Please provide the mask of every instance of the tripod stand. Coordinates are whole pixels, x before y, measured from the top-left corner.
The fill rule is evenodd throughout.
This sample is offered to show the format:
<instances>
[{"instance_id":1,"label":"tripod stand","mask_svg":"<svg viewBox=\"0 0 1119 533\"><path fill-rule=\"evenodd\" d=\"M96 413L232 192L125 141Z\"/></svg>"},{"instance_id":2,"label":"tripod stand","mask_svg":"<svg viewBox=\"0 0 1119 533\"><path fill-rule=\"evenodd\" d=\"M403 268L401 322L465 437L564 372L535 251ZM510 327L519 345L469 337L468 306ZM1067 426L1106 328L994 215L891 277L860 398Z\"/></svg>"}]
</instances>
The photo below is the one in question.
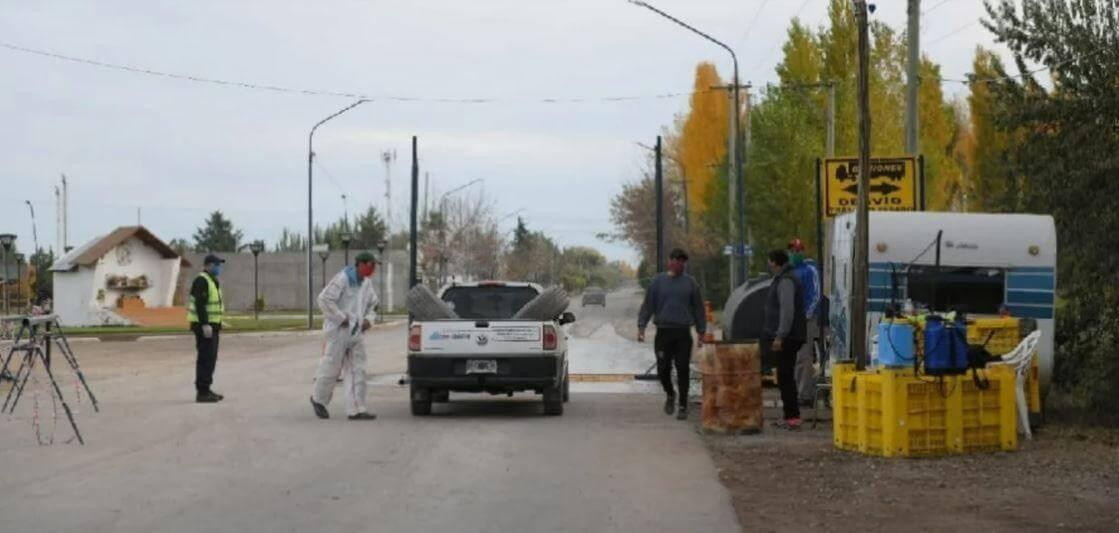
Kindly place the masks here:
<instances>
[{"instance_id":1,"label":"tripod stand","mask_svg":"<svg viewBox=\"0 0 1119 533\"><path fill-rule=\"evenodd\" d=\"M19 365L12 377L13 384L6 397L0 412L13 413L21 397L37 361L41 363L51 383L53 390L63 407L79 443L84 444L72 412L64 397L51 369L52 346L56 346L83 385L90 399L95 411L99 411L96 398L89 387L74 355L62 331L56 315L46 316L29 316L22 318L20 328L13 345L0 370L0 375L6 374L17 353L21 354Z\"/></svg>"}]
</instances>

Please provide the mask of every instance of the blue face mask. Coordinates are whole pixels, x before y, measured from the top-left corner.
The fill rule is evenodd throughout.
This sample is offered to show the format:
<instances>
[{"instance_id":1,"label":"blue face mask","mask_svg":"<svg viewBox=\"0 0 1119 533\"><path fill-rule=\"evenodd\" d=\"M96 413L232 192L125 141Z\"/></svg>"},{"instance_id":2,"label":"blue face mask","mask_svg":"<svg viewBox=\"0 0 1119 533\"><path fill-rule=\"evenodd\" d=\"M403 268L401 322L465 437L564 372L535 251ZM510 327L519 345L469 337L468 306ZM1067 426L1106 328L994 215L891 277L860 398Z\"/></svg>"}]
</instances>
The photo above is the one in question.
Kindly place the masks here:
<instances>
[{"instance_id":1,"label":"blue face mask","mask_svg":"<svg viewBox=\"0 0 1119 533\"><path fill-rule=\"evenodd\" d=\"M211 267L211 275L212 275L216 277L221 275L222 269L223 268L221 264L216 264Z\"/></svg>"}]
</instances>

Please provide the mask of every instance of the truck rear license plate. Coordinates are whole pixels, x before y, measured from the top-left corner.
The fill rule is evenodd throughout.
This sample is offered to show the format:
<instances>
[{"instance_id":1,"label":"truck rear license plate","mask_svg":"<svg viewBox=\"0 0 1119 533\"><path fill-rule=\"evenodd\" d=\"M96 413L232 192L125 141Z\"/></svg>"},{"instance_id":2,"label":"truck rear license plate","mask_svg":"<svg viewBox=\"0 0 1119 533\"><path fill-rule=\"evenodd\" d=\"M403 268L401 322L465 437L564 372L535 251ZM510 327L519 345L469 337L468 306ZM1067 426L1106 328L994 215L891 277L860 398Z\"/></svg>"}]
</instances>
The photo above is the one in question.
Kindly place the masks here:
<instances>
[{"instance_id":1,"label":"truck rear license plate","mask_svg":"<svg viewBox=\"0 0 1119 533\"><path fill-rule=\"evenodd\" d=\"M466 361L466 374L496 374L498 370L497 360L476 360L472 359Z\"/></svg>"}]
</instances>

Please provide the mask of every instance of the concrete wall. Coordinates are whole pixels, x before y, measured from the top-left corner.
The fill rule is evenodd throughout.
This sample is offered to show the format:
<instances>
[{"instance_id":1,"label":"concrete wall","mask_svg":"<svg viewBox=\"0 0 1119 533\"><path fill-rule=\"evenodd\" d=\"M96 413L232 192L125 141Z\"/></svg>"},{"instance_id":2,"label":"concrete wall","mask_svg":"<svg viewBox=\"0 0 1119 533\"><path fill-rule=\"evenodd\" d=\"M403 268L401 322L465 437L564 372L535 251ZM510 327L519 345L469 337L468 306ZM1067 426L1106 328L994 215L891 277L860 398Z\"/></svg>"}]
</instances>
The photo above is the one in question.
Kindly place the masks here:
<instances>
[{"instance_id":1,"label":"concrete wall","mask_svg":"<svg viewBox=\"0 0 1119 533\"><path fill-rule=\"evenodd\" d=\"M262 253L259 257L259 290L265 302L265 309L300 310L306 309L307 302L306 269L306 257L304 253ZM226 260L220 279L227 309L235 311L251 311L253 299L253 257L250 252L236 254L217 254ZM381 281L387 270L380 266L373 279L375 289L382 299L382 307L386 308L390 298L395 309L402 309L405 305L404 298L408 288L408 254L403 251L394 251L391 255L392 273L390 294L381 295ZM192 281L202 267L205 254L189 254L185 257L193 266L180 275L180 297L184 303ZM341 251L331 251L326 263L326 281L343 268L344 256ZM314 253L312 270L314 297L321 291L323 282L322 260ZM356 252L350 251L351 263Z\"/></svg>"}]
</instances>

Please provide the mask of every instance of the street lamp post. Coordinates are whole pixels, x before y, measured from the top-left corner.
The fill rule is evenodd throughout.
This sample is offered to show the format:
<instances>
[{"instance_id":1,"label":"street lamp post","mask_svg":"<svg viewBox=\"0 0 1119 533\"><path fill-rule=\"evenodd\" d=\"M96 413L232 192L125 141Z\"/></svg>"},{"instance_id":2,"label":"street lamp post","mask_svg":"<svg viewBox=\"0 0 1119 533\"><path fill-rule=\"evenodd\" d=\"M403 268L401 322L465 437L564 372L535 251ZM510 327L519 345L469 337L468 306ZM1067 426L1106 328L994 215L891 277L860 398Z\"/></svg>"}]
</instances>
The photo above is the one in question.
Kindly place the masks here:
<instances>
[{"instance_id":1,"label":"street lamp post","mask_svg":"<svg viewBox=\"0 0 1119 533\"><path fill-rule=\"evenodd\" d=\"M322 263L322 270L321 274L322 280L322 288L325 288L326 278L326 263L330 254L328 246L324 244L317 248L318 254L321 259Z\"/></svg>"},{"instance_id":2,"label":"street lamp post","mask_svg":"<svg viewBox=\"0 0 1119 533\"><path fill-rule=\"evenodd\" d=\"M13 234L0 234L0 246L2 246L4 253L3 257L4 269L4 283L3 285L5 314L10 314L10 306L8 285L9 281L8 259L8 255L17 237Z\"/></svg>"},{"instance_id":3,"label":"street lamp post","mask_svg":"<svg viewBox=\"0 0 1119 533\"><path fill-rule=\"evenodd\" d=\"M387 302L386 287L386 279L387 271L386 262L384 254L388 243L384 240L377 242L378 257L381 268L380 285L380 296L379 300L382 302ZM384 319L383 318L384 311L376 313L376 319L378 323L383 323Z\"/></svg>"},{"instance_id":4,"label":"street lamp post","mask_svg":"<svg viewBox=\"0 0 1119 533\"><path fill-rule=\"evenodd\" d=\"M353 239L352 233L345 232L340 235L340 239L344 247L344 261L346 266L350 265L349 264L349 246Z\"/></svg>"},{"instance_id":5,"label":"street lamp post","mask_svg":"<svg viewBox=\"0 0 1119 533\"><path fill-rule=\"evenodd\" d=\"M633 4L648 9L726 50L731 56L734 68L733 77L733 104L732 109L734 148L733 160L735 168L734 175L736 195L737 225L736 229L738 244L736 254L744 251L745 227L745 189L742 177L742 165L741 158L742 146L739 142L741 135L739 106L740 98L739 92L740 88L738 63L736 54L730 47L707 34L653 6L643 1L637 0L627 0ZM746 256L737 258L737 269L734 273L735 281L734 285L738 286L746 281Z\"/></svg>"},{"instance_id":6,"label":"street lamp post","mask_svg":"<svg viewBox=\"0 0 1119 533\"><path fill-rule=\"evenodd\" d=\"M24 254L20 253L16 253L14 256L16 263L16 272L17 270L16 283L17 292L16 296L17 304L17 309L23 309L24 307L22 291L22 263L24 260Z\"/></svg>"},{"instance_id":7,"label":"street lamp post","mask_svg":"<svg viewBox=\"0 0 1119 533\"><path fill-rule=\"evenodd\" d=\"M264 241L258 240L251 243L249 248L254 258L254 297L253 301L254 317L254 321L259 321L260 302L259 283L258 255L265 250Z\"/></svg>"},{"instance_id":8,"label":"street lamp post","mask_svg":"<svg viewBox=\"0 0 1119 533\"><path fill-rule=\"evenodd\" d=\"M316 130L326 122L370 100L366 99L360 99L346 107L326 117L318 122L311 128L308 138L308 190L307 247L306 257L307 273L307 307L308 329L314 329L313 312L313 306L314 294L312 277L313 263L312 257L313 229L312 185L313 181L313 162L314 158L313 143L313 137Z\"/></svg>"}]
</instances>

